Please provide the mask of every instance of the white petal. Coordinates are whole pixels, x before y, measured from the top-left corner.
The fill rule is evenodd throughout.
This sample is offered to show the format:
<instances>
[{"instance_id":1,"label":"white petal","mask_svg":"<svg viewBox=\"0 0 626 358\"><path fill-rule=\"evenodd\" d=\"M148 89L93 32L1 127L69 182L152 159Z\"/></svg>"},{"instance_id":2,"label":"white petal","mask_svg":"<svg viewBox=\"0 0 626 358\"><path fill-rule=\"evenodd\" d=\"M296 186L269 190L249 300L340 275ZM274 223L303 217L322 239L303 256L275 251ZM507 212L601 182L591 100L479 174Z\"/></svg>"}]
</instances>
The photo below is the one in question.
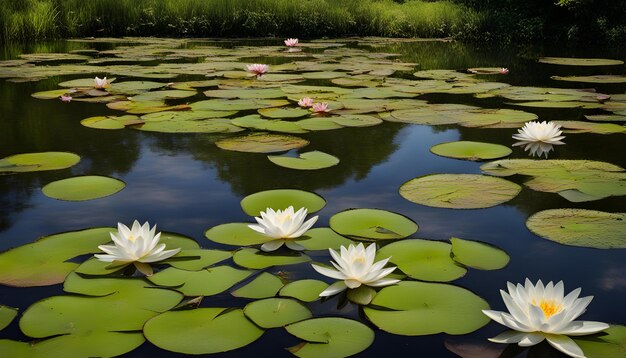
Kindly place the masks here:
<instances>
[{"instance_id":1,"label":"white petal","mask_svg":"<svg viewBox=\"0 0 626 358\"><path fill-rule=\"evenodd\" d=\"M571 357L578 358L585 358L583 351L580 348L572 339L564 335L547 335L546 338L549 344L558 350L566 354Z\"/></svg>"},{"instance_id":2,"label":"white petal","mask_svg":"<svg viewBox=\"0 0 626 358\"><path fill-rule=\"evenodd\" d=\"M354 279L347 278L349 279L344 280L344 282L347 287L352 289L360 287L363 284L359 281Z\"/></svg>"},{"instance_id":3,"label":"white petal","mask_svg":"<svg viewBox=\"0 0 626 358\"><path fill-rule=\"evenodd\" d=\"M608 324L602 322L588 321L573 321L567 326L561 330L553 333L557 334L578 336L583 335L594 334L609 328Z\"/></svg>"},{"instance_id":4,"label":"white petal","mask_svg":"<svg viewBox=\"0 0 626 358\"><path fill-rule=\"evenodd\" d=\"M527 333L523 332L518 332L513 330L509 330L502 333L496 336L497 337L489 338L488 340L495 343L503 343L508 344L513 343L517 343L526 337Z\"/></svg>"},{"instance_id":5,"label":"white petal","mask_svg":"<svg viewBox=\"0 0 626 358\"><path fill-rule=\"evenodd\" d=\"M381 279L376 281L367 283L368 286L376 287L380 287L394 284L398 282L400 282L400 280L394 279Z\"/></svg>"},{"instance_id":6,"label":"white petal","mask_svg":"<svg viewBox=\"0 0 626 358\"><path fill-rule=\"evenodd\" d=\"M305 247L296 242L292 240L285 240L285 245L289 248L296 251L301 251L305 250Z\"/></svg>"},{"instance_id":7,"label":"white petal","mask_svg":"<svg viewBox=\"0 0 626 358\"><path fill-rule=\"evenodd\" d=\"M529 332L531 333L527 333L525 337L521 340L518 343L519 346L526 347L535 345L541 342L545 339L545 336L539 332Z\"/></svg>"},{"instance_id":8,"label":"white petal","mask_svg":"<svg viewBox=\"0 0 626 358\"><path fill-rule=\"evenodd\" d=\"M341 272L330 269L312 264L312 267L319 273L325 276L327 276L335 279L342 280L346 279L346 276L341 273Z\"/></svg>"},{"instance_id":9,"label":"white petal","mask_svg":"<svg viewBox=\"0 0 626 358\"><path fill-rule=\"evenodd\" d=\"M280 239L276 240L268 241L261 246L261 250L267 252L274 251L276 250L284 244L285 240Z\"/></svg>"},{"instance_id":10,"label":"white petal","mask_svg":"<svg viewBox=\"0 0 626 358\"><path fill-rule=\"evenodd\" d=\"M343 291L348 287L345 285L344 281L338 281L331 285L326 289L319 295L320 297L331 296Z\"/></svg>"}]
</instances>

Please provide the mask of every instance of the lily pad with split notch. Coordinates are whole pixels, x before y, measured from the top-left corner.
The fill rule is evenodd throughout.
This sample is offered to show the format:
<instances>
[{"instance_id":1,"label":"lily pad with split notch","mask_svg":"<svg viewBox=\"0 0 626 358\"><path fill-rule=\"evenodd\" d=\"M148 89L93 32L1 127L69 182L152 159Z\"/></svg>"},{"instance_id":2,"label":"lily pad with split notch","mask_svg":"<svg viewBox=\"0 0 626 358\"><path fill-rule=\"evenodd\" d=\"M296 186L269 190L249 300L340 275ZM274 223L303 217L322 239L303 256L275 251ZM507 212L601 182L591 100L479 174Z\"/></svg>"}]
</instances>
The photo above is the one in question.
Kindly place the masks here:
<instances>
[{"instance_id":1,"label":"lily pad with split notch","mask_svg":"<svg viewBox=\"0 0 626 358\"><path fill-rule=\"evenodd\" d=\"M274 252L267 253L251 248L245 248L236 252L233 258L235 263L240 266L251 269L263 269L274 266L280 266L298 264L311 261L310 257L304 254L297 252L280 253Z\"/></svg>"},{"instance_id":2,"label":"lily pad with split notch","mask_svg":"<svg viewBox=\"0 0 626 358\"><path fill-rule=\"evenodd\" d=\"M257 340L265 332L245 317L241 309L213 308L199 308L192 310L170 311L155 317L147 322L144 328L144 334L149 341L158 347L169 351L186 354L208 354L225 352L243 347Z\"/></svg>"},{"instance_id":3,"label":"lily pad with split notch","mask_svg":"<svg viewBox=\"0 0 626 358\"><path fill-rule=\"evenodd\" d=\"M341 235L357 239L374 240L388 240L401 239L409 236L415 233L418 229L418 225L410 219L402 215L384 210L374 209L351 209L336 214L331 217L329 224L332 229Z\"/></svg>"},{"instance_id":4,"label":"lily pad with split notch","mask_svg":"<svg viewBox=\"0 0 626 358\"><path fill-rule=\"evenodd\" d=\"M625 63L620 60L609 59L595 58L577 58L555 57L542 57L538 59L538 62L548 64L560 65L573 66L604 66L621 65Z\"/></svg>"},{"instance_id":5,"label":"lily pad with split notch","mask_svg":"<svg viewBox=\"0 0 626 358\"><path fill-rule=\"evenodd\" d=\"M231 293L233 296L254 299L258 299L274 297L277 293L284 285L281 279L267 272L262 272L262 273L244 286L236 290Z\"/></svg>"},{"instance_id":6,"label":"lily pad with split notch","mask_svg":"<svg viewBox=\"0 0 626 358\"><path fill-rule=\"evenodd\" d=\"M466 266L482 270L496 270L501 269L508 265L510 258L508 254L501 249L485 243L452 237L450 240L452 244L452 259Z\"/></svg>"},{"instance_id":7,"label":"lily pad with split notch","mask_svg":"<svg viewBox=\"0 0 626 358\"><path fill-rule=\"evenodd\" d=\"M516 197L521 190L520 186L512 182L499 178L470 174L432 174L410 180L402 185L399 190L401 196L410 201L422 205L442 208L465 209L475 209L492 207L506 202Z\"/></svg>"},{"instance_id":8,"label":"lily pad with split notch","mask_svg":"<svg viewBox=\"0 0 626 358\"><path fill-rule=\"evenodd\" d=\"M381 329L393 334L412 336L428 335L442 333L457 335L470 333L486 325L490 320L480 311L490 307L484 299L461 287L447 284L406 281L402 281L396 285L385 287L374 297L371 306L364 307L365 315L370 321Z\"/></svg>"},{"instance_id":9,"label":"lily pad with split notch","mask_svg":"<svg viewBox=\"0 0 626 358\"><path fill-rule=\"evenodd\" d=\"M591 358L609 358L626 356L626 326L620 325L611 325L609 328L597 334L578 337L572 337L575 342L583 351L586 357Z\"/></svg>"},{"instance_id":10,"label":"lily pad with split notch","mask_svg":"<svg viewBox=\"0 0 626 358\"><path fill-rule=\"evenodd\" d=\"M81 125L91 128L100 129L109 129L107 130L122 129L126 127L126 126L142 124L145 122L138 117L134 115L125 115L123 116L101 116L91 117L81 120Z\"/></svg>"},{"instance_id":11,"label":"lily pad with split notch","mask_svg":"<svg viewBox=\"0 0 626 358\"><path fill-rule=\"evenodd\" d=\"M18 313L18 309L12 307L1 305L0 306L0 331L7 327L13 320L17 315Z\"/></svg>"},{"instance_id":12,"label":"lily pad with split notch","mask_svg":"<svg viewBox=\"0 0 626 358\"><path fill-rule=\"evenodd\" d=\"M310 111L300 108L284 108L278 107L280 108L262 108L258 110L258 113L265 117L276 119L286 119L299 118L304 117L310 115Z\"/></svg>"},{"instance_id":13,"label":"lily pad with split notch","mask_svg":"<svg viewBox=\"0 0 626 358\"><path fill-rule=\"evenodd\" d=\"M326 205L325 199L315 193L296 189L277 189L258 192L247 196L243 199L240 204L244 212L251 216L259 216L261 211L266 211L267 207L276 210L284 210L293 205L295 212L303 207L307 209L308 213L311 214L320 210Z\"/></svg>"},{"instance_id":14,"label":"lily pad with split notch","mask_svg":"<svg viewBox=\"0 0 626 358\"><path fill-rule=\"evenodd\" d=\"M509 148L498 144L468 141L456 141L454 142L450 142L438 144L430 148L430 151L439 156L461 159L472 160L472 161L494 159L508 156L513 151Z\"/></svg>"},{"instance_id":15,"label":"lily pad with split notch","mask_svg":"<svg viewBox=\"0 0 626 358\"><path fill-rule=\"evenodd\" d=\"M319 151L300 153L298 158L286 156L268 156L268 159L275 164L287 168L301 170L315 170L327 168L337 165L339 162L338 158L329 154Z\"/></svg>"},{"instance_id":16,"label":"lily pad with split notch","mask_svg":"<svg viewBox=\"0 0 626 358\"><path fill-rule=\"evenodd\" d=\"M42 192L48 197L59 200L72 201L86 201L101 198L112 195L122 190L126 185L123 181L113 178L101 176L79 176L60 180L49 183L42 188Z\"/></svg>"},{"instance_id":17,"label":"lily pad with split notch","mask_svg":"<svg viewBox=\"0 0 626 358\"><path fill-rule=\"evenodd\" d=\"M244 313L249 319L262 328L276 328L281 327L313 317L311 311L301 303L293 299L281 298L267 298L269 299L260 300L249 303L244 308Z\"/></svg>"},{"instance_id":18,"label":"lily pad with split notch","mask_svg":"<svg viewBox=\"0 0 626 358\"><path fill-rule=\"evenodd\" d=\"M241 270L228 266L216 266L210 268L198 271L188 271L175 268L169 268L159 272L150 277L149 280L155 284L160 286L171 287L187 296L209 296L218 294L227 290L239 282L250 276L253 272L248 270Z\"/></svg>"},{"instance_id":19,"label":"lily pad with split notch","mask_svg":"<svg viewBox=\"0 0 626 358\"><path fill-rule=\"evenodd\" d=\"M305 358L328 357L345 357L357 354L365 350L373 343L375 335L373 330L360 322L344 318L336 317L325 317L321 318L315 318L299 322L286 326L285 329L291 334L305 341L305 342L287 349L296 356Z\"/></svg>"},{"instance_id":20,"label":"lily pad with split notch","mask_svg":"<svg viewBox=\"0 0 626 358\"><path fill-rule=\"evenodd\" d=\"M246 246L262 244L271 239L260 233L249 228L250 223L228 223L215 226L205 231L205 237L211 241L223 244L237 246ZM250 215L260 215L258 213Z\"/></svg>"},{"instance_id":21,"label":"lily pad with split notch","mask_svg":"<svg viewBox=\"0 0 626 358\"><path fill-rule=\"evenodd\" d=\"M338 234L330 228L324 227L317 228L314 228L307 231L296 241L307 250L326 250L330 248L338 249L342 246L348 246L354 242Z\"/></svg>"},{"instance_id":22,"label":"lily pad with split notch","mask_svg":"<svg viewBox=\"0 0 626 358\"><path fill-rule=\"evenodd\" d=\"M225 150L256 153L268 153L286 151L303 147L309 144L309 141L297 137L284 135L261 133L243 136L221 139L215 142L218 147Z\"/></svg>"},{"instance_id":23,"label":"lily pad with split notch","mask_svg":"<svg viewBox=\"0 0 626 358\"><path fill-rule=\"evenodd\" d=\"M330 285L322 281L311 279L305 279L288 283L280 290L279 295L286 297L292 297L305 302L312 302L320 299L322 297L318 296Z\"/></svg>"},{"instance_id":24,"label":"lily pad with split notch","mask_svg":"<svg viewBox=\"0 0 626 358\"><path fill-rule=\"evenodd\" d=\"M565 245L603 249L626 248L626 217L626 213L612 213L600 211L581 209L551 209L538 212L527 219L526 224L530 231L543 238Z\"/></svg>"},{"instance_id":25,"label":"lily pad with split notch","mask_svg":"<svg viewBox=\"0 0 626 358\"><path fill-rule=\"evenodd\" d=\"M41 152L37 153L30 153L18 154L0 159L0 174L9 174L25 172L41 171L65 169L77 164L80 160L79 156L73 153L65 152Z\"/></svg>"}]
</instances>

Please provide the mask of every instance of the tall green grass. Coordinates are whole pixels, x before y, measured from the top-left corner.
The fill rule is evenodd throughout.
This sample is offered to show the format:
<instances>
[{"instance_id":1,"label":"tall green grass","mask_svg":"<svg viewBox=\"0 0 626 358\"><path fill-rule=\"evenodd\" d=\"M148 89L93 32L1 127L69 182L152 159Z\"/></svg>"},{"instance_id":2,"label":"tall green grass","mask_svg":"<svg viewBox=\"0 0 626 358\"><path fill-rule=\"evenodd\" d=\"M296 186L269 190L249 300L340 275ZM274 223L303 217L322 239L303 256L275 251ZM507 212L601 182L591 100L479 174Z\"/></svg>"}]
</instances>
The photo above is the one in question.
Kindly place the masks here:
<instances>
[{"instance_id":1,"label":"tall green grass","mask_svg":"<svg viewBox=\"0 0 626 358\"><path fill-rule=\"evenodd\" d=\"M309 37L358 35L362 36L437 37L455 36L471 31L477 31L484 20L480 13L449 1L429 1L411 0L400 3L389 0L3 0L0 9L0 39L7 41L36 40L59 37L132 35L137 36L178 36L201 37L224 36L284 36Z\"/></svg>"}]
</instances>

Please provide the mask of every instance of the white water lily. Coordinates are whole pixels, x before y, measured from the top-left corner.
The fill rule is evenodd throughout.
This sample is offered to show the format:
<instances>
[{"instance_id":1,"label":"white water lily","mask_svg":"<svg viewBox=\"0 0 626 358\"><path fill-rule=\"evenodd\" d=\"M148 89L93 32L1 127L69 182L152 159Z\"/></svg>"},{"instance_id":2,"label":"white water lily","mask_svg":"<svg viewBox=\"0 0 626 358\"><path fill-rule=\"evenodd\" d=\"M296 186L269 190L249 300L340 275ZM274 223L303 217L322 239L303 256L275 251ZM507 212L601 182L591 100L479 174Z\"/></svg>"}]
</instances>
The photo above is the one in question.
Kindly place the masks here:
<instances>
[{"instance_id":1,"label":"white water lily","mask_svg":"<svg viewBox=\"0 0 626 358\"><path fill-rule=\"evenodd\" d=\"M299 40L296 38L289 38L285 40L284 39L284 44L288 47L294 47L298 45Z\"/></svg>"},{"instance_id":2,"label":"white water lily","mask_svg":"<svg viewBox=\"0 0 626 358\"><path fill-rule=\"evenodd\" d=\"M555 145L566 144L560 141L566 137L562 135L561 126L556 124L553 122L535 122L533 121L525 123L524 127L518 130L518 134L511 136L515 139L524 142L540 142Z\"/></svg>"},{"instance_id":3,"label":"white water lily","mask_svg":"<svg viewBox=\"0 0 626 358\"><path fill-rule=\"evenodd\" d=\"M295 250L304 250L303 246L297 243L293 239L302 236L317 220L319 216L315 216L305 222L307 213L307 209L302 207L295 213L292 205L282 211L267 208L265 212L260 213L261 217L254 217L259 225L247 225L253 230L275 239L264 243L261 247L262 250L267 252L276 250L284 244L289 248Z\"/></svg>"},{"instance_id":4,"label":"white water lily","mask_svg":"<svg viewBox=\"0 0 626 358\"><path fill-rule=\"evenodd\" d=\"M95 77L94 82L94 88L99 89L104 89L109 86L109 83L106 77L105 77L102 79Z\"/></svg>"},{"instance_id":5,"label":"white water lily","mask_svg":"<svg viewBox=\"0 0 626 358\"><path fill-rule=\"evenodd\" d=\"M360 287L362 285L377 287L390 285L398 282L401 280L384 278L397 268L393 267L384 268L391 257L375 262L374 262L376 254L376 244L370 244L366 249L362 242L357 245L351 245L347 248L341 246L340 251L341 255L332 249L328 249L335 262L331 261L331 263L337 270L319 266L312 264L313 268L320 274L336 279L341 280L331 285L319 295L323 297L336 294L343 291L348 288L352 289Z\"/></svg>"},{"instance_id":6,"label":"white water lily","mask_svg":"<svg viewBox=\"0 0 626 358\"><path fill-rule=\"evenodd\" d=\"M165 250L166 245L163 243L159 243L161 233L156 233L156 225L150 228L148 221L142 225L136 219L130 229L122 223L118 223L118 233L110 233L114 245L101 245L97 247L106 253L93 255L98 259L105 262L115 262L130 263L134 262L149 263L160 261L168 258L178 253L181 249Z\"/></svg>"},{"instance_id":7,"label":"white water lily","mask_svg":"<svg viewBox=\"0 0 626 358\"><path fill-rule=\"evenodd\" d=\"M578 288L564 296L564 286L562 280L556 284L549 282L545 287L540 279L535 286L527 278L524 286L507 282L508 293L501 290L503 300L509 312L483 310L484 314L495 321L514 330L508 331L488 340L498 343L516 343L523 347L535 345L545 340L556 349L572 357L585 357L580 347L568 336L578 336L596 333L608 328L608 324L600 322L588 321L574 321L585 311L593 296L578 298L582 289Z\"/></svg>"},{"instance_id":8,"label":"white water lily","mask_svg":"<svg viewBox=\"0 0 626 358\"><path fill-rule=\"evenodd\" d=\"M548 143L538 142L532 142L520 141L513 144L513 146L524 146L524 150L529 152L530 156L535 157L535 156L540 157L545 154L545 158L548 158L548 153L554 149L554 145Z\"/></svg>"}]
</instances>

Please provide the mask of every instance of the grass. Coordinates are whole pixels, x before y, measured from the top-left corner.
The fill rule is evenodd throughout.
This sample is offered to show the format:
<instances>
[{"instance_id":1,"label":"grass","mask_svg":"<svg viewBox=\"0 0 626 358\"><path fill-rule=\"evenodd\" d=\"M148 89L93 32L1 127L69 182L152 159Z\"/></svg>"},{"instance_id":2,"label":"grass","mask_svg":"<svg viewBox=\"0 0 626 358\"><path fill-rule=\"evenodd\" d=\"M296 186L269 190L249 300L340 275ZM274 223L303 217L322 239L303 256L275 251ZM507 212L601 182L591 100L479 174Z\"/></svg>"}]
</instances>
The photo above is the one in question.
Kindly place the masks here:
<instances>
[{"instance_id":1,"label":"grass","mask_svg":"<svg viewBox=\"0 0 626 358\"><path fill-rule=\"evenodd\" d=\"M252 36L310 37L355 35L364 36L419 37L450 37L478 31L484 18L475 11L449 1L429 1L411 0L403 2L387 0L126 0L2 0L3 5L0 9L0 41L23 41L67 37L94 36L123 36L231 37Z\"/></svg>"}]
</instances>

